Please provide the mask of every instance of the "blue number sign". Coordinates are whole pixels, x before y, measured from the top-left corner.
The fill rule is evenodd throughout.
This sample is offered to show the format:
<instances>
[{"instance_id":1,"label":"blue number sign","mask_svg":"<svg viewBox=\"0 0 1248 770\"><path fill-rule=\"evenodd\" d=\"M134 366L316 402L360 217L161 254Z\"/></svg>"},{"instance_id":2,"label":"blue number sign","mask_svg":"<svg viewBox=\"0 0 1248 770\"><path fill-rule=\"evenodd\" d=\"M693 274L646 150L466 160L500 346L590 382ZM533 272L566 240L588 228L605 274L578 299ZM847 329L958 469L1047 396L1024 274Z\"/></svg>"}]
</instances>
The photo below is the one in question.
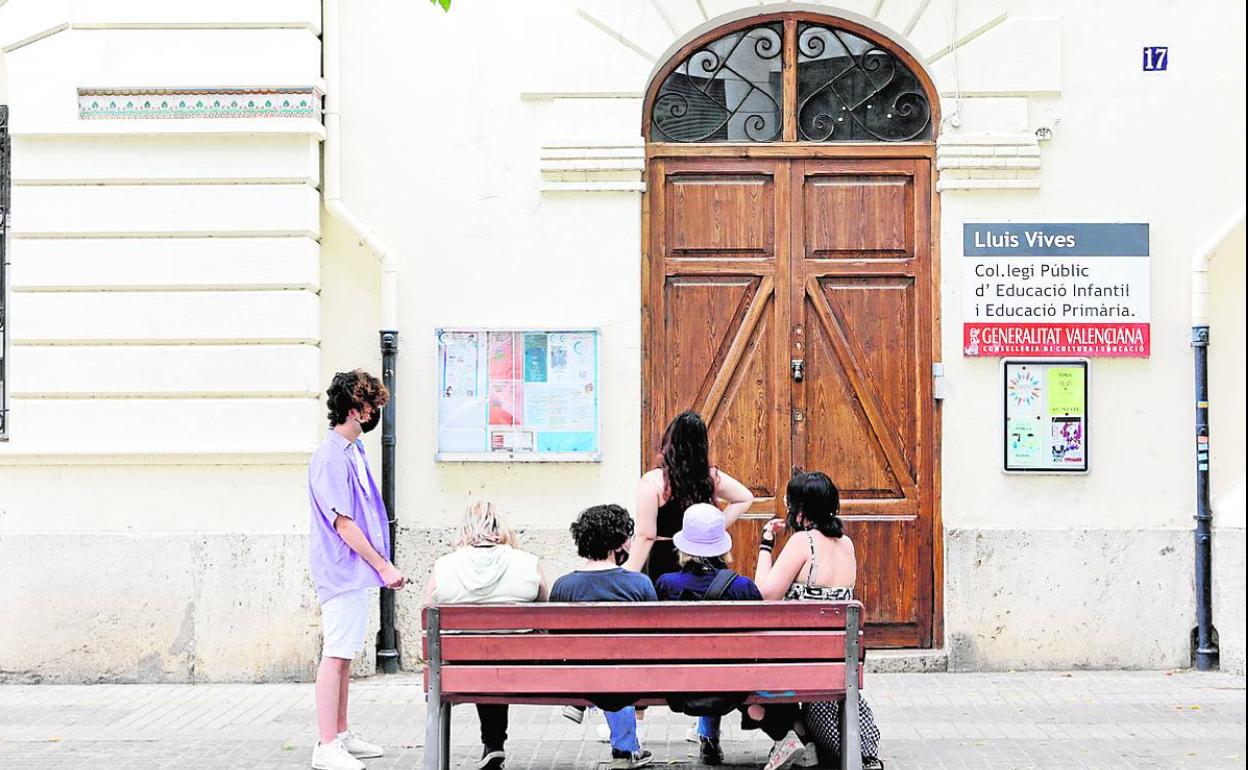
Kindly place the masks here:
<instances>
[{"instance_id":1,"label":"blue number sign","mask_svg":"<svg viewBox=\"0 0 1248 770\"><path fill-rule=\"evenodd\" d=\"M1147 72L1160 71L1166 71L1168 67L1168 47L1164 46L1147 46L1143 48L1143 71Z\"/></svg>"}]
</instances>

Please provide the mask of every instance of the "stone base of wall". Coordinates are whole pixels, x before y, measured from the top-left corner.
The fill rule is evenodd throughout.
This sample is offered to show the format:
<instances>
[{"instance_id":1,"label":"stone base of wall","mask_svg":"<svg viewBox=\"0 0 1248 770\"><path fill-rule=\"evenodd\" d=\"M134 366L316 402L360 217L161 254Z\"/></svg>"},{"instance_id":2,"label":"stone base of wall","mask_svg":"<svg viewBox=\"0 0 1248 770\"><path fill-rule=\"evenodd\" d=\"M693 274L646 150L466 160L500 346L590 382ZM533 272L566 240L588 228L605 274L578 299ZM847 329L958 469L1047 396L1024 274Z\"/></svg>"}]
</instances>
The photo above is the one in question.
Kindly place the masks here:
<instances>
[{"instance_id":1,"label":"stone base of wall","mask_svg":"<svg viewBox=\"0 0 1248 770\"><path fill-rule=\"evenodd\" d=\"M950 671L1092 668L1097 669L1146 669L1179 668L1190 666L1190 633L1195 624L1192 533L1186 529L956 529L945 532L945 622Z\"/></svg>"},{"instance_id":2,"label":"stone base of wall","mask_svg":"<svg viewBox=\"0 0 1248 770\"><path fill-rule=\"evenodd\" d=\"M0 682L167 682L311 680L321 649L319 611L306 569L306 537L298 535L186 534L162 535L5 533L0 540ZM1192 535L1189 530L1065 530L957 529L946 532L945 648L949 670L1179 668L1190 666L1190 635L1194 622ZM1215 533L1215 619L1220 631L1223 670L1244 673L1244 531L1223 528ZM398 539L399 563L413 584L399 594L398 613L404 669L419 668L420 606L431 562L448 548L450 529L402 528ZM578 564L566 528L523 531L524 546L541 556L550 581ZM375 622L356 666L357 675L371 674L374 667Z\"/></svg>"},{"instance_id":3,"label":"stone base of wall","mask_svg":"<svg viewBox=\"0 0 1248 770\"><path fill-rule=\"evenodd\" d=\"M266 681L310 680L315 677L321 642L319 607L306 567L307 536L268 534L5 534L0 535L0 678L0 682L48 683ZM356 675L374 673L376 624L365 640L368 647L354 662Z\"/></svg>"}]
</instances>

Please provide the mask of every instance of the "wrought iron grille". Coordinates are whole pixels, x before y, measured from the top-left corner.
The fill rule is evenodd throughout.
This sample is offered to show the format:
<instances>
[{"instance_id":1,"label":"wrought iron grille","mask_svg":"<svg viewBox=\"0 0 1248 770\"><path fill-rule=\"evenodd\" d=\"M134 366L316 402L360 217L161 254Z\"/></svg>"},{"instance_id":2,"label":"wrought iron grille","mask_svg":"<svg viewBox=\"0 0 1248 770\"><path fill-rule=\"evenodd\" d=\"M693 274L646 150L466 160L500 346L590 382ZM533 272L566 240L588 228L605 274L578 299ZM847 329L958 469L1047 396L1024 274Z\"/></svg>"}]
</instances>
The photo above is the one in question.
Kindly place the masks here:
<instances>
[{"instance_id":1,"label":"wrought iron grille","mask_svg":"<svg viewBox=\"0 0 1248 770\"><path fill-rule=\"evenodd\" d=\"M803 142L898 142L931 140L933 135L932 105L918 75L897 55L883 45L832 24L790 19L787 36L783 20L731 32L698 47L670 71L656 90L651 107L650 140L681 143L718 142L776 142L786 138ZM786 88L795 89L786 108Z\"/></svg>"},{"instance_id":2,"label":"wrought iron grille","mask_svg":"<svg viewBox=\"0 0 1248 770\"><path fill-rule=\"evenodd\" d=\"M782 68L783 28L781 24L768 24L732 33L711 42L695 51L665 78L656 95L652 110L652 138L660 141L683 142L766 142L778 140L782 130Z\"/></svg>"},{"instance_id":3,"label":"wrought iron grille","mask_svg":"<svg viewBox=\"0 0 1248 770\"><path fill-rule=\"evenodd\" d=\"M931 139L932 114L927 95L915 74L893 54L875 43L841 29L810 23L798 24L797 123L799 140L815 142L842 141L869 141L896 142Z\"/></svg>"},{"instance_id":4,"label":"wrought iron grille","mask_svg":"<svg viewBox=\"0 0 1248 770\"><path fill-rule=\"evenodd\" d=\"M0 439L7 435L8 402L6 385L7 347L6 306L7 238L10 210L10 168L11 148L8 130L8 107L0 104Z\"/></svg>"}]
</instances>

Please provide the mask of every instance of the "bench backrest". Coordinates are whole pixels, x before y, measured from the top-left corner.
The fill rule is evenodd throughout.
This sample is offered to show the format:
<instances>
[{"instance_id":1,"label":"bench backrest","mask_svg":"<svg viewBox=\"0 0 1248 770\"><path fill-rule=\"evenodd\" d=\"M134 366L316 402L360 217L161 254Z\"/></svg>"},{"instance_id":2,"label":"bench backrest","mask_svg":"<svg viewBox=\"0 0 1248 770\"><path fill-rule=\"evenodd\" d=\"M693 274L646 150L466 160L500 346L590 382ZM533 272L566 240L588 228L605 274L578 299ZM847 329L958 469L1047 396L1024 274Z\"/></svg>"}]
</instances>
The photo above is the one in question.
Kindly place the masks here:
<instances>
[{"instance_id":1,"label":"bench backrest","mask_svg":"<svg viewBox=\"0 0 1248 770\"><path fill-rule=\"evenodd\" d=\"M442 605L425 609L427 682L437 675L439 698L471 700L470 695L517 696L616 693L660 694L667 693L785 691L810 695L844 693L847 672L857 681L861 676L861 605L857 602L732 602L601 604Z\"/></svg>"}]
</instances>

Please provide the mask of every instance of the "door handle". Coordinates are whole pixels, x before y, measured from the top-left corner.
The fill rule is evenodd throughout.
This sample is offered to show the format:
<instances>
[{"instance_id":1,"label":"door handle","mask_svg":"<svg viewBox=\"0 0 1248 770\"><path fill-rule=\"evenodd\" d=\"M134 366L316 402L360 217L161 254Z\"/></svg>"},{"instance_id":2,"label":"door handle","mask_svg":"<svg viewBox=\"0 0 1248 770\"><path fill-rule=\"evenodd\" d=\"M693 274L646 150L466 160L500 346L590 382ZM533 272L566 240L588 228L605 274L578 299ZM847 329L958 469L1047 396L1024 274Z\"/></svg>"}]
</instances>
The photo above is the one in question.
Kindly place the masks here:
<instances>
[{"instance_id":1,"label":"door handle","mask_svg":"<svg viewBox=\"0 0 1248 770\"><path fill-rule=\"evenodd\" d=\"M796 382L802 382L804 375L804 359L791 359L791 369L792 379Z\"/></svg>"}]
</instances>

